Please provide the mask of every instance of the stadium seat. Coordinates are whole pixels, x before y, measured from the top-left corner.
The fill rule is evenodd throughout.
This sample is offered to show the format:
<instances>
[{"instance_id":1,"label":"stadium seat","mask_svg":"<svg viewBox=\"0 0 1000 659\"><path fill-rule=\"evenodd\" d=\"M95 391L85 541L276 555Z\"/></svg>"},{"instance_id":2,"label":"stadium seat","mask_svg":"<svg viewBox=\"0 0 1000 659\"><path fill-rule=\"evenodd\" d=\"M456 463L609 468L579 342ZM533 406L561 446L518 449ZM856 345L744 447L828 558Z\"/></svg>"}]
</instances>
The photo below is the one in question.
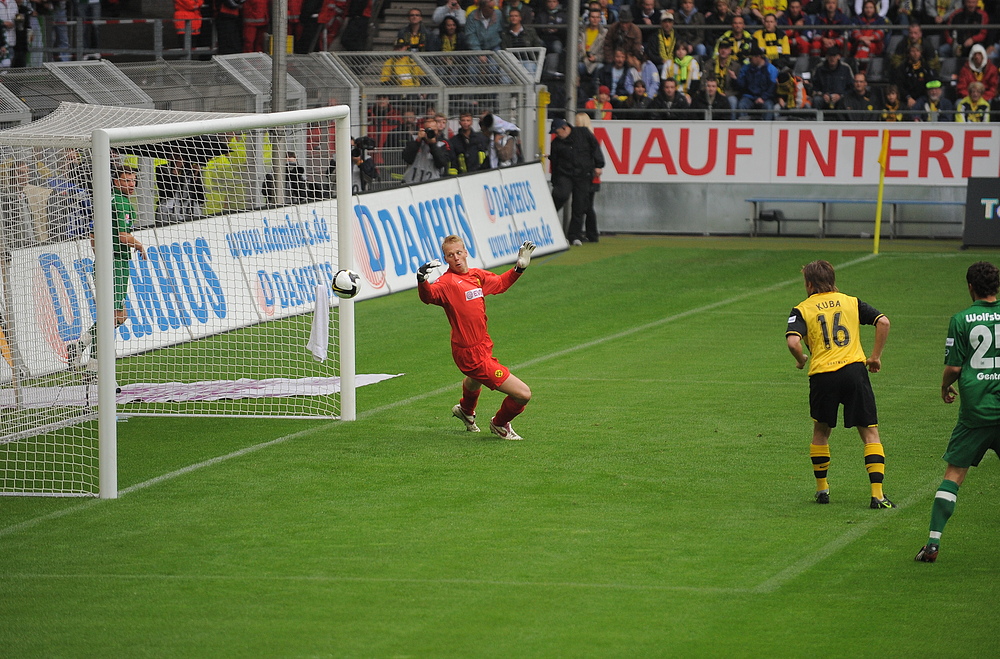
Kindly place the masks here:
<instances>
[{"instance_id":1,"label":"stadium seat","mask_svg":"<svg viewBox=\"0 0 1000 659\"><path fill-rule=\"evenodd\" d=\"M867 60L867 78L870 83L879 83L885 81L885 60L880 57L875 57Z\"/></svg>"},{"instance_id":2,"label":"stadium seat","mask_svg":"<svg viewBox=\"0 0 1000 659\"><path fill-rule=\"evenodd\" d=\"M957 73L961 65L960 59L953 57L941 58L941 69L938 77L947 84L951 84L953 76L957 75Z\"/></svg>"}]
</instances>

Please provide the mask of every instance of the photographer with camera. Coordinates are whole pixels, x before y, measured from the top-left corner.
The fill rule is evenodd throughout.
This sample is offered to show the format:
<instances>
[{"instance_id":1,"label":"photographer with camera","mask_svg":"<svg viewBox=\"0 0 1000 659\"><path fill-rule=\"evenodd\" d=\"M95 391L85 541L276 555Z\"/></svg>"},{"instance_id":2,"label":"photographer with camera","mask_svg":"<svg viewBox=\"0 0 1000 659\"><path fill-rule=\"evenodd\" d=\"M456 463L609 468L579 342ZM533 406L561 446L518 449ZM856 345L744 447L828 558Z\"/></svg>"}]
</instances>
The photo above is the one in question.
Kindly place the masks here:
<instances>
[{"instance_id":1,"label":"photographer with camera","mask_svg":"<svg viewBox=\"0 0 1000 659\"><path fill-rule=\"evenodd\" d=\"M368 153L376 148L375 140L368 136L363 136L351 139L352 185L352 195L368 190L373 182L381 179L373 159ZM331 188L335 186L336 158L332 158L326 174L330 177Z\"/></svg>"},{"instance_id":2,"label":"photographer with camera","mask_svg":"<svg viewBox=\"0 0 1000 659\"><path fill-rule=\"evenodd\" d=\"M454 18L460 27L464 27L466 22L467 15L465 9L462 8L458 0L448 0L436 8L432 15L432 24L439 27L446 17L450 17Z\"/></svg>"},{"instance_id":3,"label":"photographer with camera","mask_svg":"<svg viewBox=\"0 0 1000 659\"><path fill-rule=\"evenodd\" d=\"M426 126L420 129L413 140L409 142L404 146L402 154L403 159L409 166L404 175L404 183L410 183L421 182L440 179L445 176L451 163L451 149L446 139L447 133L439 130L439 122L428 120Z\"/></svg>"}]
</instances>

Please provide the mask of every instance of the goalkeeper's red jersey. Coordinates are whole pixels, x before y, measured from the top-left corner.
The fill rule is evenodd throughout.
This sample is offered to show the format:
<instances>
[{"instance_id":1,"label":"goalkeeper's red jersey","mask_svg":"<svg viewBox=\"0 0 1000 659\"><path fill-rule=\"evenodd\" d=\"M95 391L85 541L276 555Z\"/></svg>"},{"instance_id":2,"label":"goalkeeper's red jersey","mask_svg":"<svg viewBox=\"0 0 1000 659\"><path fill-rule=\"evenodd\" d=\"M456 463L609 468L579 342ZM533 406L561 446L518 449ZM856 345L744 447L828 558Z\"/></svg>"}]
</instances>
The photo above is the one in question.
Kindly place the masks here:
<instances>
[{"instance_id":1,"label":"goalkeeper's red jersey","mask_svg":"<svg viewBox=\"0 0 1000 659\"><path fill-rule=\"evenodd\" d=\"M451 339L453 355L460 370L474 367L476 363L466 363L473 353L480 354L483 347L492 347L492 342L488 334L485 295L503 294L521 275L513 268L500 275L476 268L470 268L466 274L459 274L449 269L433 283L422 282L418 283L419 298L426 304L434 304L443 307L451 325ZM469 348L481 348L471 352Z\"/></svg>"}]
</instances>

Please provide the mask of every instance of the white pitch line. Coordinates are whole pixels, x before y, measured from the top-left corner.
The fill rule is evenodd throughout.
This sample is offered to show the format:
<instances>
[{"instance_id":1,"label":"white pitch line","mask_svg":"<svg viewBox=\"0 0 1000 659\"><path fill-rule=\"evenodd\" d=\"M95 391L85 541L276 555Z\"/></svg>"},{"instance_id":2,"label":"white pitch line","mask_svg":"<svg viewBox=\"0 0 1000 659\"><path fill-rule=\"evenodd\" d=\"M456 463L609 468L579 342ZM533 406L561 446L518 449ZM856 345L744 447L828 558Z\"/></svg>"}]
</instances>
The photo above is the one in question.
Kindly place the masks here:
<instances>
[{"instance_id":1,"label":"white pitch line","mask_svg":"<svg viewBox=\"0 0 1000 659\"><path fill-rule=\"evenodd\" d=\"M928 497L940 481L938 477L925 488L921 488L897 505L897 509L871 511L872 518L854 526L844 533L770 577L750 590L755 593L771 593L790 581L796 578L822 561L879 526L883 525L900 510L908 507L920 499ZM924 536L918 536L914 542L921 541Z\"/></svg>"},{"instance_id":2,"label":"white pitch line","mask_svg":"<svg viewBox=\"0 0 1000 659\"><path fill-rule=\"evenodd\" d=\"M517 364L514 368L523 368L619 339L727 305L735 303L757 295L765 294L802 281L799 276L769 286L705 305L572 347ZM316 432L321 432L336 426L340 422L332 422L317 427L297 432L188 466L120 490L119 497L124 496L199 470ZM38 525L98 505L103 500L90 500L85 502L0 529L0 538L10 536ZM382 412L452 391L456 385L450 384L434 390L358 413L358 418L366 418ZM872 260L876 255L869 254L836 266L841 269Z\"/></svg>"}]
</instances>

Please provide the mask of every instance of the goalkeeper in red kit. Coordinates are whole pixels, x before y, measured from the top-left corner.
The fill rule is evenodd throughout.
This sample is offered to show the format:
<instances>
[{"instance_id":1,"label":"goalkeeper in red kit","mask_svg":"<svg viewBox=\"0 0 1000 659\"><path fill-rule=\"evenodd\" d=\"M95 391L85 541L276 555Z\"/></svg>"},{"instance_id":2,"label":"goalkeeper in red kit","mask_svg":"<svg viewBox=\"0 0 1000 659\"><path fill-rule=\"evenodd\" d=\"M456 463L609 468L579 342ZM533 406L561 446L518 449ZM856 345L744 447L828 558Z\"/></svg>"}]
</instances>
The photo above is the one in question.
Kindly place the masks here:
<instances>
[{"instance_id":1,"label":"goalkeeper in red kit","mask_svg":"<svg viewBox=\"0 0 1000 659\"><path fill-rule=\"evenodd\" d=\"M480 432L476 422L476 407L483 385L506 394L500 408L490 421L490 430L502 439L523 440L511 427L511 420L523 411L531 396L530 388L493 357L493 343L487 331L485 296L503 293L519 278L529 264L535 245L528 240L520 247L515 267L501 275L468 266L468 253L461 237L452 235L445 238L442 244L442 252L449 267L447 271L432 283L426 281L430 271L443 264L435 259L421 266L417 273L419 296L422 302L443 307L451 325L451 341L453 358L460 371L464 374L462 399L452 408L453 415L462 421L469 432Z\"/></svg>"}]
</instances>

